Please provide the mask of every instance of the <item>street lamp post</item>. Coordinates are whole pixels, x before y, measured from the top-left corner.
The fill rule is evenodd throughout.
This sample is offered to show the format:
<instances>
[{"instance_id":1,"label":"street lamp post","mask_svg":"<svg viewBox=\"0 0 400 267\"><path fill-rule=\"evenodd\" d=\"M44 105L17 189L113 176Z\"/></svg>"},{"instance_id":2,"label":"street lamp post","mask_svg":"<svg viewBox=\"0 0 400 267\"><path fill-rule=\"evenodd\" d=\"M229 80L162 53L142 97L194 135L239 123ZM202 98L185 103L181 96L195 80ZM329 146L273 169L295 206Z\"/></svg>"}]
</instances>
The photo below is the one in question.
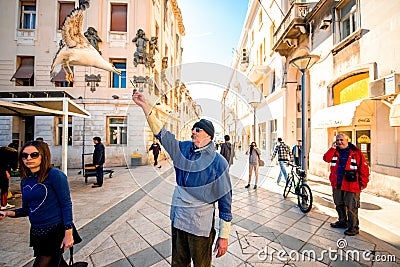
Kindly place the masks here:
<instances>
[{"instance_id":1,"label":"street lamp post","mask_svg":"<svg viewBox=\"0 0 400 267\"><path fill-rule=\"evenodd\" d=\"M303 170L307 170L307 149L306 126L306 99L305 76L305 71L309 69L318 61L320 57L316 55L304 55L291 59L289 63L298 69L302 74L301 88L302 92L302 116L301 114L302 120L302 153L301 166Z\"/></svg>"}]
</instances>

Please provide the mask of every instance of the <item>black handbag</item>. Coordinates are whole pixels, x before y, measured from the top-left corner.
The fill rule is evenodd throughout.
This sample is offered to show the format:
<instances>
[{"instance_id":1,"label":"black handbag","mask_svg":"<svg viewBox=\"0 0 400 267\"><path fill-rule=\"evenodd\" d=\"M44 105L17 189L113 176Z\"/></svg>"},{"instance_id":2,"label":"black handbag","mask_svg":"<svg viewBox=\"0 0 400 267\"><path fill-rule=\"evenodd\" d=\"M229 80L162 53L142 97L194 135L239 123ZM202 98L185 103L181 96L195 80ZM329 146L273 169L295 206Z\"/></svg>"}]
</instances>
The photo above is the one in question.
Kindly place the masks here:
<instances>
[{"instance_id":1,"label":"black handbag","mask_svg":"<svg viewBox=\"0 0 400 267\"><path fill-rule=\"evenodd\" d=\"M344 176L346 180L346 181L351 182L356 182L357 180L357 172L353 170L345 170Z\"/></svg>"},{"instance_id":2,"label":"black handbag","mask_svg":"<svg viewBox=\"0 0 400 267\"><path fill-rule=\"evenodd\" d=\"M86 262L74 262L73 257L73 246L69 248L70 252L70 256L69 265L67 266L76 267L87 267L88 265L88 263Z\"/></svg>"}]
</instances>

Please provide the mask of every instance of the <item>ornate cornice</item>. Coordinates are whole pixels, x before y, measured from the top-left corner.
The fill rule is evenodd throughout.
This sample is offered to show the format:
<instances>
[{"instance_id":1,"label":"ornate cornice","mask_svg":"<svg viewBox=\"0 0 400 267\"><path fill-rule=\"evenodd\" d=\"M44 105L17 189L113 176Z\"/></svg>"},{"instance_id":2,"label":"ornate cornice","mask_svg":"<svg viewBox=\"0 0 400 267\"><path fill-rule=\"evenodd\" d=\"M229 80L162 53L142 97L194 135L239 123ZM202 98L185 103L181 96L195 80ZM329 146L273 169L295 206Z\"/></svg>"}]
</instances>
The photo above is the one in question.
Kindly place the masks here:
<instances>
[{"instance_id":1,"label":"ornate cornice","mask_svg":"<svg viewBox=\"0 0 400 267\"><path fill-rule=\"evenodd\" d=\"M180 8L178 6L177 0L171 0L172 10L177 21L180 35L183 36L185 35L185 28L183 24L182 16Z\"/></svg>"}]
</instances>

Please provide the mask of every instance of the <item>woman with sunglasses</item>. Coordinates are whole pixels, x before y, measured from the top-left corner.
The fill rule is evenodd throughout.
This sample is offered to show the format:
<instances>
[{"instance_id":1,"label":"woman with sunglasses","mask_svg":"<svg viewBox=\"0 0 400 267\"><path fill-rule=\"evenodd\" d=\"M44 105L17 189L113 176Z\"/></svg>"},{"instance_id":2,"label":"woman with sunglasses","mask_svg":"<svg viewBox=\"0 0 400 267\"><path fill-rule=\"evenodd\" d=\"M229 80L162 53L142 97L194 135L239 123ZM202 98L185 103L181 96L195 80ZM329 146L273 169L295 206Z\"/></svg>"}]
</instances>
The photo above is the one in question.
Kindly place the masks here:
<instances>
[{"instance_id":1,"label":"woman with sunglasses","mask_svg":"<svg viewBox=\"0 0 400 267\"><path fill-rule=\"evenodd\" d=\"M23 217L28 216L31 224L30 235L30 246L33 247L35 259L33 267L51 266L68 266L62 256L63 249L69 248L80 241L73 223L72 206L69 187L66 175L58 169L52 168L50 164L51 158L49 147L45 142L35 141L29 141L22 147L19 156L19 161L21 177L22 207L14 210L0 212L0 220L6 217Z\"/></svg>"}]
</instances>

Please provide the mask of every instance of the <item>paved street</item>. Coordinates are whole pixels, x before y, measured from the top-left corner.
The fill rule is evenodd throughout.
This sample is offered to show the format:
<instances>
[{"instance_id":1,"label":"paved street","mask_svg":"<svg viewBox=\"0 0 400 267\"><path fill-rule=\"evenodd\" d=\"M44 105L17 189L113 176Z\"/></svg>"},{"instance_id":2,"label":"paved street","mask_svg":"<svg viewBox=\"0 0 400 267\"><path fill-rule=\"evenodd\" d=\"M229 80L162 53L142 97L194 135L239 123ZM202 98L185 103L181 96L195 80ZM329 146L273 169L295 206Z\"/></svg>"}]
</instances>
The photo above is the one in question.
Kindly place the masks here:
<instances>
[{"instance_id":1,"label":"paved street","mask_svg":"<svg viewBox=\"0 0 400 267\"><path fill-rule=\"evenodd\" d=\"M362 205L360 210L361 230L360 235L353 237L344 236L343 230L330 228L329 223L336 220L327 179L316 177L309 177L309 183L314 194L315 207L306 216L297 208L297 199L292 196L285 200L282 196L283 188L275 183L278 171L278 166L261 168L260 187L256 190L243 188L247 182L247 157L240 153L230 170L233 177L233 222L229 242L228 254L219 259L213 259L213 266L282 266L289 264L296 266L337 266L400 266L400 223L398 219L399 203L376 197L365 193L361 195ZM91 188L91 184L95 181L95 177L89 177L89 183L85 185L84 178L75 170L69 170L69 178L73 203L75 223L84 241L75 246L75 261L83 260L89 262L89 266L170 266L171 250L169 211L169 205L174 185L174 171L169 161L163 160L160 169L149 165L129 169L121 167L115 169L114 178L106 178L103 188ZM29 224L26 218L12 219L8 218L0 222L1 249L0 266L31 266L33 251L28 247L29 231ZM18 188L18 178L13 178L11 187L14 192ZM20 206L20 198L9 200L9 202Z\"/></svg>"}]
</instances>

